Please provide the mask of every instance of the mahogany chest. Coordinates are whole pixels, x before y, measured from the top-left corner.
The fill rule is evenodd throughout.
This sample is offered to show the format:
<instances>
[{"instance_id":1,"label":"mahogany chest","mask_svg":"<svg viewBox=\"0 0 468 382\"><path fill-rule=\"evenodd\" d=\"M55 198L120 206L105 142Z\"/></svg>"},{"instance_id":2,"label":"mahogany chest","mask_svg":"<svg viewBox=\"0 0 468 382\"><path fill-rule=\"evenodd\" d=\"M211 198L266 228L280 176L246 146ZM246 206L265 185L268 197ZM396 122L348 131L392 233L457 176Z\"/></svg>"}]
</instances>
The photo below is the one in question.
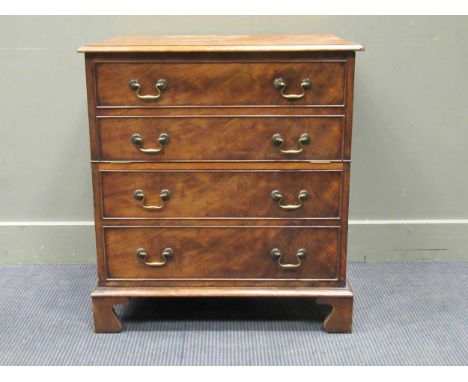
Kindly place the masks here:
<instances>
[{"instance_id":1,"label":"mahogany chest","mask_svg":"<svg viewBox=\"0 0 468 382\"><path fill-rule=\"evenodd\" d=\"M123 327L114 310L114 305L127 303L131 297L307 297L332 308L323 325L327 332L351 332L353 293L346 279L346 260L355 52L363 47L331 35L281 35L245 36L122 36L79 48L85 53L99 285L92 295L96 332L119 332Z\"/></svg>"}]
</instances>

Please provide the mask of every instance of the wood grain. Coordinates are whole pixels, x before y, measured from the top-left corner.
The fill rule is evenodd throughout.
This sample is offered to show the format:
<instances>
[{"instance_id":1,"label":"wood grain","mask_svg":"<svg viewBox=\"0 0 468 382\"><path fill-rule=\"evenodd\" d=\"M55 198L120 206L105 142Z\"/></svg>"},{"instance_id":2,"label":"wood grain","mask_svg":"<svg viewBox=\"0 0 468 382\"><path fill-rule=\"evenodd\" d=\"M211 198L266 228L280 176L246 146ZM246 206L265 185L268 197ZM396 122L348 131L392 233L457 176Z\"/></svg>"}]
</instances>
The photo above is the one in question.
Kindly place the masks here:
<instances>
[{"instance_id":1,"label":"wood grain","mask_svg":"<svg viewBox=\"0 0 468 382\"><path fill-rule=\"evenodd\" d=\"M113 310L114 305L127 302L130 297L235 297L317 297L317 303L332 306L323 326L327 332L351 332L353 293L346 281L346 266L355 54L363 46L328 35L271 35L262 36L124 36L85 46L79 50L85 52L97 249L99 288L92 294L96 332L119 332L123 326ZM141 152L130 141L131 134L141 134L145 148L156 147L156 139L162 132L170 134L170 141L161 154L152 156ZM139 79L142 94L155 94L154 83L161 78L168 79L168 86L157 101L141 101L128 86L129 79ZM285 149L295 149L299 135L307 132L312 140L299 155L286 156L270 141L274 133L283 135ZM173 193L161 211L147 211L132 197L135 189L144 189L147 204L160 205L159 192L167 187ZM297 203L297 192L306 188L311 197L297 210L283 211L270 195L274 188L284 193L284 204ZM309 77L313 84L300 99L286 100L272 84L278 76L287 82L285 93L302 93L300 82ZM149 261L159 261L162 248L173 247L174 255L161 267L150 267L135 255L138 248L146 248ZM283 263L296 264L298 248L306 248L307 254L298 268L283 269L269 253L274 246L281 249Z\"/></svg>"},{"instance_id":2,"label":"wood grain","mask_svg":"<svg viewBox=\"0 0 468 382\"><path fill-rule=\"evenodd\" d=\"M116 314L114 308L115 305L122 304L127 304L129 301L129 299L125 297L109 297L97 295L93 295L92 298L94 322L94 329L96 333L116 333L120 332L123 328L120 320Z\"/></svg>"},{"instance_id":3,"label":"wood grain","mask_svg":"<svg viewBox=\"0 0 468 382\"><path fill-rule=\"evenodd\" d=\"M188 116L186 117L134 118L105 118L99 120L99 136L101 144L101 159L122 161L127 160L150 161L202 161L213 160L230 161L247 160L270 161L313 160L342 160L344 117L323 117L319 116L309 117L241 117L235 118L231 116L207 117ZM139 134L144 141L143 148L161 148L157 140L161 133L167 133L170 138L169 144L165 145L161 153L151 154L141 152L140 147L131 143L132 134ZM299 149L298 138L305 133L310 136L311 143L304 145L303 152L296 154L284 154L279 150ZM281 148L272 143L273 134L280 134L285 142Z\"/></svg>"},{"instance_id":4,"label":"wood grain","mask_svg":"<svg viewBox=\"0 0 468 382\"><path fill-rule=\"evenodd\" d=\"M334 296L318 297L316 301L318 305L330 305L332 309L325 319L324 322L324 330L330 333L348 333L352 332L353 301L355 297L351 296L342 296L338 297Z\"/></svg>"},{"instance_id":5,"label":"wood grain","mask_svg":"<svg viewBox=\"0 0 468 382\"><path fill-rule=\"evenodd\" d=\"M274 298L278 297L295 298L301 298L305 297L314 298L324 297L349 298L354 296L354 293L348 284L346 284L339 288L331 287L312 288L306 287L258 287L254 288L244 287L229 287L225 288L215 287L100 287L93 291L92 296L101 297L113 297L117 298L124 297L128 298L163 297L173 297L177 298L194 297L217 297L221 298L240 297L257 297Z\"/></svg>"},{"instance_id":6,"label":"wood grain","mask_svg":"<svg viewBox=\"0 0 468 382\"><path fill-rule=\"evenodd\" d=\"M340 195L342 173L338 171L272 171L268 172L256 171L225 171L186 171L182 170L167 172L102 172L103 218L153 218L183 217L206 218L230 217L241 218L339 218L340 210ZM144 191L147 205L162 205L160 191L167 188L171 193L170 199L164 202L164 208L157 210L146 210L133 196L134 191L139 189ZM310 198L302 202L302 206L294 210L285 210L279 207L279 202L272 199L271 194L273 190L279 190L284 194L282 204L299 205L298 195L301 190L309 191Z\"/></svg>"},{"instance_id":7,"label":"wood grain","mask_svg":"<svg viewBox=\"0 0 468 382\"><path fill-rule=\"evenodd\" d=\"M339 228L289 227L204 227L160 228L148 227L116 228L105 229L105 239L107 263L107 277L113 279L234 279L322 279L337 279L339 243ZM136 256L137 249L144 248L149 254L148 261L161 261L161 251L168 246L175 251L164 266L157 267L148 266ZM283 269L269 252L274 248L279 248L283 254L281 262L291 264L298 264L296 255L298 249L304 248L307 252L300 267L291 269Z\"/></svg>"},{"instance_id":8,"label":"wood grain","mask_svg":"<svg viewBox=\"0 0 468 382\"><path fill-rule=\"evenodd\" d=\"M141 172L167 170L266 170L270 171L293 170L299 171L304 170L318 170L339 171L349 167L349 163L323 161L293 162L282 162L278 161L266 162L249 162L239 161L227 163L212 161L202 162L204 161L175 163L173 162L152 162L112 161L108 162L100 161L95 161L91 164L101 171L112 172L118 171L123 172Z\"/></svg>"},{"instance_id":9,"label":"wood grain","mask_svg":"<svg viewBox=\"0 0 468 382\"><path fill-rule=\"evenodd\" d=\"M267 105L281 106L298 105L343 105L345 101L344 95L346 62L292 62L270 63L206 62L188 61L181 63L176 63L161 61L136 61L134 62L99 63L95 65L98 106L171 106L188 107L192 106ZM159 99L152 101L140 100L133 91L129 89L129 80L136 79L141 83L141 93L155 95L155 82L162 78L168 80L168 86ZM303 99L289 100L281 96L280 91L273 86L273 81L279 76L287 83L287 93L302 93L300 85L303 79L308 78L312 81L312 87L306 91Z\"/></svg>"},{"instance_id":10,"label":"wood grain","mask_svg":"<svg viewBox=\"0 0 468 382\"><path fill-rule=\"evenodd\" d=\"M146 36L142 35L124 36L118 36L96 43L86 45L80 48L77 52L106 52L110 53L121 52L236 52L250 51L254 52L265 51L284 51L288 52L303 51L344 51L361 50L365 48L360 44L354 43L329 34L307 35L210 35L170 36Z\"/></svg>"}]
</instances>

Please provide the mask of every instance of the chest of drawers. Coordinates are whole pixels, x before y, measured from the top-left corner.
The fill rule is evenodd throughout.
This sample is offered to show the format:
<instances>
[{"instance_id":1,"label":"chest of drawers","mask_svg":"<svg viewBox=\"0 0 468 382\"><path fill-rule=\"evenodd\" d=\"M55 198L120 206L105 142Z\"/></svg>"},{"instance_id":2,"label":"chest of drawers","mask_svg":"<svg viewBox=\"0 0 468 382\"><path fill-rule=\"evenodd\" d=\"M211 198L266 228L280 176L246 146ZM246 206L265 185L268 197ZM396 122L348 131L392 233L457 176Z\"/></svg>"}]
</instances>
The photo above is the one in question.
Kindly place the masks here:
<instances>
[{"instance_id":1,"label":"chest of drawers","mask_svg":"<svg viewBox=\"0 0 468 382\"><path fill-rule=\"evenodd\" d=\"M323 326L327 332L351 332L353 295L346 278L346 257L355 51L364 47L330 35L278 35L274 36L137 36L118 37L79 48L85 54L97 247L98 285L92 296L96 332L119 332L123 327L114 310L115 305L124 304L134 297L309 297L319 304L332 306Z\"/></svg>"}]
</instances>

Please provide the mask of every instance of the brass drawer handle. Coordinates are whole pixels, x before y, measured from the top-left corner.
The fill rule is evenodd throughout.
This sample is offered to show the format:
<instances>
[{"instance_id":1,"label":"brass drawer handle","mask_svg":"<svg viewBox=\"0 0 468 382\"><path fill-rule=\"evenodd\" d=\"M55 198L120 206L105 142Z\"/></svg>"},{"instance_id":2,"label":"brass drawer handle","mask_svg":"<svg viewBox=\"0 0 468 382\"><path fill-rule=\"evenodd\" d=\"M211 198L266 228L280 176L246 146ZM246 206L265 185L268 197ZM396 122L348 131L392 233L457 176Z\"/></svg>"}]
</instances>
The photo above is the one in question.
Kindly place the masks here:
<instances>
[{"instance_id":1,"label":"brass drawer handle","mask_svg":"<svg viewBox=\"0 0 468 382\"><path fill-rule=\"evenodd\" d=\"M312 84L311 80L307 78L302 80L301 85L301 87L303 90L302 94L284 94L284 90L286 89L287 85L285 81L281 78L276 78L273 83L273 85L275 88L280 90L281 94L285 99L294 100L304 97L305 93L307 89L311 88Z\"/></svg>"},{"instance_id":2,"label":"brass drawer handle","mask_svg":"<svg viewBox=\"0 0 468 382\"><path fill-rule=\"evenodd\" d=\"M281 149L284 143L284 139L279 133L272 135L272 142L274 146L280 147L280 152L286 154L297 154L302 152L304 148L304 145L306 145L310 143L311 139L310 135L306 133L301 134L298 140L298 143L299 149L291 149L287 150Z\"/></svg>"},{"instance_id":3,"label":"brass drawer handle","mask_svg":"<svg viewBox=\"0 0 468 382\"><path fill-rule=\"evenodd\" d=\"M133 79L129 81L129 86L130 90L135 91L138 98L142 100L155 100L159 99L162 95L162 91L166 89L168 85L168 83L166 79L160 79L156 81L155 86L157 93L156 95L140 95L141 85L139 81L140 80Z\"/></svg>"},{"instance_id":4,"label":"brass drawer handle","mask_svg":"<svg viewBox=\"0 0 468 382\"><path fill-rule=\"evenodd\" d=\"M301 259L305 257L306 253L306 249L302 248L297 251L296 255L298 262L295 264L285 264L281 262L281 258L282 254L280 250L277 248L275 248L270 251L271 256L278 259L278 264L283 268L289 268L289 269L293 268L297 268L301 266Z\"/></svg>"},{"instance_id":5,"label":"brass drawer handle","mask_svg":"<svg viewBox=\"0 0 468 382\"><path fill-rule=\"evenodd\" d=\"M145 265L155 267L160 267L166 264L167 260L168 257L172 257L174 252L172 248L168 247L169 248L166 248L161 251L161 255L162 261L150 262L146 261L147 257L148 259L148 254L145 249L141 248L137 249L136 256L141 260L142 260Z\"/></svg>"},{"instance_id":6,"label":"brass drawer handle","mask_svg":"<svg viewBox=\"0 0 468 382\"><path fill-rule=\"evenodd\" d=\"M302 202L310 198L310 196L309 192L305 190L301 190L298 195L299 204L293 205L285 205L281 204L281 203L283 199L283 194L278 190L273 190L271 194L271 196L274 201L278 201L279 203L278 202L279 207L285 210L294 210L299 208L303 205Z\"/></svg>"},{"instance_id":7,"label":"brass drawer handle","mask_svg":"<svg viewBox=\"0 0 468 382\"><path fill-rule=\"evenodd\" d=\"M169 135L166 133L161 133L158 138L157 141L159 142L160 146L159 148L146 148L148 149L143 148L144 141L140 134L136 133L131 136L131 141L141 152L149 154L154 154L159 153L163 151L163 146L168 144L169 142Z\"/></svg>"},{"instance_id":8,"label":"brass drawer handle","mask_svg":"<svg viewBox=\"0 0 468 382\"><path fill-rule=\"evenodd\" d=\"M148 210L159 210L163 208L164 207L164 203L163 203L159 206L157 206L145 205L146 197L143 190L139 189L138 189L134 191L133 196L135 200L139 201L142 207ZM162 189L160 193L160 197L162 201L165 201L171 198L171 192L167 189Z\"/></svg>"}]
</instances>

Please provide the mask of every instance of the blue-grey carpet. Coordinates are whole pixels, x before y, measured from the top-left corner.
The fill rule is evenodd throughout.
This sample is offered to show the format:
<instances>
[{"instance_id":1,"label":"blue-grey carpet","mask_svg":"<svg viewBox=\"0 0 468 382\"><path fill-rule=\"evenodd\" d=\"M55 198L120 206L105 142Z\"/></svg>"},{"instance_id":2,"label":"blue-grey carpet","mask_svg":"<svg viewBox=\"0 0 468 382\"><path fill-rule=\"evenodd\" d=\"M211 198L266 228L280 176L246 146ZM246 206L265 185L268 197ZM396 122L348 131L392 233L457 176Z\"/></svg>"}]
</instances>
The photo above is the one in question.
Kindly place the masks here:
<instances>
[{"instance_id":1,"label":"blue-grey carpet","mask_svg":"<svg viewBox=\"0 0 468 382\"><path fill-rule=\"evenodd\" d=\"M468 263L352 263L349 267L349 278L355 291L354 330L352 334L327 334L322 331L320 317L325 313L315 308L311 300L205 299L169 299L133 300L130 305L118 309L126 328L121 334L93 334L90 295L96 282L95 267L91 265L0 265L0 365L468 365Z\"/></svg>"}]
</instances>

